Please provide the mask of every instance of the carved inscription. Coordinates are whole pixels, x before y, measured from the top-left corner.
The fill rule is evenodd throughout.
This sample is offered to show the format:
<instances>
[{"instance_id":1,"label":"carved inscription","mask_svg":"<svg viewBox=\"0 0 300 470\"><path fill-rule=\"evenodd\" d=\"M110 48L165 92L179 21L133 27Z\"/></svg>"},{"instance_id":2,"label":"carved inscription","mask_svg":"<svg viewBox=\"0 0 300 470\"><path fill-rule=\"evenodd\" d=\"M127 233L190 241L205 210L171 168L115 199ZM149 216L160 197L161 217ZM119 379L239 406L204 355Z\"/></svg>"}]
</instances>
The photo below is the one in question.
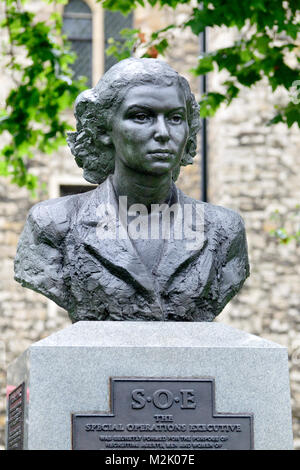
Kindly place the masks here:
<instances>
[{"instance_id":1,"label":"carved inscription","mask_svg":"<svg viewBox=\"0 0 300 470\"><path fill-rule=\"evenodd\" d=\"M245 450L253 448L253 416L249 414L230 414L216 413L214 407L214 379L128 379L111 379L111 392L112 414L96 414L92 415L72 414L72 447L77 450L141 449L172 450L181 449L196 450L207 449L216 450L220 449Z\"/></svg>"},{"instance_id":2,"label":"carved inscription","mask_svg":"<svg viewBox=\"0 0 300 470\"><path fill-rule=\"evenodd\" d=\"M23 440L24 418L25 391L25 384L23 383L17 387L9 394L8 399L8 421L7 444L7 450L23 450Z\"/></svg>"}]
</instances>

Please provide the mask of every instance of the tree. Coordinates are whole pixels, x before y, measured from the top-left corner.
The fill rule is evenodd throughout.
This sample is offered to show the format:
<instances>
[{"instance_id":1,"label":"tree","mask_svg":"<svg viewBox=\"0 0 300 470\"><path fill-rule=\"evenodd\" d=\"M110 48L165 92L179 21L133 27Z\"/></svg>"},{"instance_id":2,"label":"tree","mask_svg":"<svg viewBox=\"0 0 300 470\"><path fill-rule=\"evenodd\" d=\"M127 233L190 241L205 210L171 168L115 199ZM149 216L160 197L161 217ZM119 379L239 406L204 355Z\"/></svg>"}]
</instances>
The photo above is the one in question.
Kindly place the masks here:
<instances>
[{"instance_id":1,"label":"tree","mask_svg":"<svg viewBox=\"0 0 300 470\"><path fill-rule=\"evenodd\" d=\"M221 103L230 104L239 94L242 87L249 87L266 78L274 92L279 86L289 91L289 99L285 106L276 107L273 119L268 124L275 124L281 122L286 123L289 128L294 124L300 125L300 40L299 36L300 16L300 5L298 0L250 0L246 1L232 0L198 0L198 6L192 9L190 18L179 28L190 28L197 37L208 27L226 26L238 30L237 38L231 46L202 54L192 72L198 77L213 71L227 70L228 77L223 84L225 91L222 93L211 91L202 96L200 102L200 113L202 117L209 117L215 114ZM129 56L142 43L146 52L141 56L148 57L156 57L165 52L168 47L167 33L179 25L168 25L167 27L152 34L148 43L140 30L123 31L123 43L112 40L107 53L115 55L119 60ZM272 215L273 230L269 233L281 243L286 244L293 240L300 244L299 206L291 213L282 215L277 211ZM118 10L126 14L138 5L145 6L146 0L101 0L104 7L113 10ZM174 8L181 4L192 4L191 0L148 0L149 5L167 5Z\"/></svg>"},{"instance_id":2,"label":"tree","mask_svg":"<svg viewBox=\"0 0 300 470\"><path fill-rule=\"evenodd\" d=\"M53 14L47 23L42 21L37 21L35 15L25 9L26 0L0 0L4 9L4 19L0 26L8 32L8 40L3 52L6 58L6 68L10 73L13 86L8 94L4 108L0 110L0 133L8 134L8 143L1 148L0 161L0 175L9 177L12 183L26 187L33 192L37 185L37 177L30 173L30 160L34 157L34 153L37 149L44 153L50 153L66 143L65 135L70 126L62 117L62 111L72 106L76 97L84 87L84 81L72 81L72 72L70 66L75 59L75 55L71 53L66 38L62 37L61 30L61 17L57 14ZM68 0L56 0L63 4ZM53 4L55 0L47 0Z\"/></svg>"},{"instance_id":3,"label":"tree","mask_svg":"<svg viewBox=\"0 0 300 470\"><path fill-rule=\"evenodd\" d=\"M61 19L58 14L52 15L48 22L37 21L35 15L26 9L26 0L0 0L0 4L5 9L5 16L0 26L8 32L8 40L4 53L7 58L7 69L11 74L13 86L8 94L4 108L0 112L0 133L8 135L8 142L0 151L0 175L9 177L13 183L34 190L37 185L37 178L30 173L30 161L37 149L45 153L51 153L66 142L65 135L70 126L62 117L62 111L71 107L77 95L84 87L83 81L73 81L70 66L75 58L61 32ZM290 126L296 123L300 126L300 75L299 71L300 53L300 43L298 39L300 10L298 0L249 0L245 2L234 0L204 0L191 10L191 17L179 28L190 28L197 37L206 27L223 26L238 29L239 38L230 46L206 53L198 61L193 71L198 77L214 70L227 70L228 78L224 83L225 93L210 91L201 97L201 117L212 116L222 103L230 104L244 86L250 87L265 77L274 91L279 87L283 87L291 93L289 102L276 111L271 123L283 122ZM145 41L143 32L136 30L124 30L122 42L111 40L109 51L120 59L128 57L140 43L145 47L144 57L163 55L168 45L167 33L179 25L169 25L162 30L152 33L149 43ZM174 9L181 4L192 4L193 0L98 0L106 9L119 10L125 15L138 5L168 5ZM67 3L67 0L43 0L49 3ZM288 59L293 54L294 63L290 64Z\"/></svg>"},{"instance_id":4,"label":"tree","mask_svg":"<svg viewBox=\"0 0 300 470\"><path fill-rule=\"evenodd\" d=\"M284 122L290 127L296 122L300 128L300 42L299 37L300 15L300 7L299 0L250 0L246 1L234 0L204 0L198 2L198 7L193 8L189 19L180 28L191 28L192 32L197 36L208 27L224 26L237 29L238 37L231 46L219 49L202 54L192 72L198 76L214 71L228 70L228 77L223 84L225 91L222 93L211 91L202 96L200 103L202 117L208 117L213 115L222 103L230 104L232 100L238 96L242 87L251 87L265 77L274 92L278 87L282 87L289 91L290 97L288 103L277 110L270 124ZM163 54L168 46L166 32L179 26L170 25L160 31L153 33L147 46L147 51L144 56ZM97 0L102 2L104 7L113 10L118 10L126 14L138 5L145 6L146 0ZM131 54L132 41L127 30L124 34L128 41L123 44L120 56L120 44L112 43L108 52L122 58ZM167 5L174 8L181 4L195 4L190 0L147 0L151 6L158 5L162 6ZM139 43L142 33L133 29L132 35ZM289 59L292 54L292 64Z\"/></svg>"}]
</instances>

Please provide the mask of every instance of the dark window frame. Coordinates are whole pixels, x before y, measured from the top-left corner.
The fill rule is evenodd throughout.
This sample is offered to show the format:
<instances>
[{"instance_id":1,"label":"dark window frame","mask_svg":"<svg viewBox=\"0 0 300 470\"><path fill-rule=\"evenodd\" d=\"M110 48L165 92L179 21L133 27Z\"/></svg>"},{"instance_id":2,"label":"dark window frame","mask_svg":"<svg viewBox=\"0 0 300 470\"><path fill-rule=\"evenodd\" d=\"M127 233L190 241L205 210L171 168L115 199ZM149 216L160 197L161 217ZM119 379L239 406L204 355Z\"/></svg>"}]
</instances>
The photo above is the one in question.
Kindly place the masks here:
<instances>
[{"instance_id":1,"label":"dark window frame","mask_svg":"<svg viewBox=\"0 0 300 470\"><path fill-rule=\"evenodd\" d=\"M93 41L93 12L88 3L83 0L70 0L64 7L62 18L63 18L63 32L67 37L71 44L71 48L77 55L76 61L72 64L74 72L74 78L78 78L85 75L88 79L86 85L91 88L92 84L93 70L93 50L94 46ZM85 20L89 23L88 37L82 37L82 34L74 33L75 22ZM72 3L76 4L77 1L84 5L89 11L83 12L69 11L68 8L72 8ZM82 33L82 31L79 27L78 31ZM71 24L73 19L73 25Z\"/></svg>"}]
</instances>

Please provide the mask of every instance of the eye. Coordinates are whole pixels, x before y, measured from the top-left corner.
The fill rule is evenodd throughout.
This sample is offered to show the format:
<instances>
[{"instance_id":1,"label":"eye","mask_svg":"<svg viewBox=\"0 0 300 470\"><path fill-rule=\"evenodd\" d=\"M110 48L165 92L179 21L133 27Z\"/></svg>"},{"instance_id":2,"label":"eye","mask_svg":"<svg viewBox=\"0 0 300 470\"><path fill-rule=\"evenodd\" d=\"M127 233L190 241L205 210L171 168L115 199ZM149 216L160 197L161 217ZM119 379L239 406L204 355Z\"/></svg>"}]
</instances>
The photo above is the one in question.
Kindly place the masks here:
<instances>
[{"instance_id":1,"label":"eye","mask_svg":"<svg viewBox=\"0 0 300 470\"><path fill-rule=\"evenodd\" d=\"M138 113L133 116L134 120L136 120L138 122L146 122L149 118L149 116L145 113Z\"/></svg>"},{"instance_id":2,"label":"eye","mask_svg":"<svg viewBox=\"0 0 300 470\"><path fill-rule=\"evenodd\" d=\"M173 114L175 115L171 115L169 118L170 121L175 124L180 124L184 119L182 115L180 114Z\"/></svg>"}]
</instances>

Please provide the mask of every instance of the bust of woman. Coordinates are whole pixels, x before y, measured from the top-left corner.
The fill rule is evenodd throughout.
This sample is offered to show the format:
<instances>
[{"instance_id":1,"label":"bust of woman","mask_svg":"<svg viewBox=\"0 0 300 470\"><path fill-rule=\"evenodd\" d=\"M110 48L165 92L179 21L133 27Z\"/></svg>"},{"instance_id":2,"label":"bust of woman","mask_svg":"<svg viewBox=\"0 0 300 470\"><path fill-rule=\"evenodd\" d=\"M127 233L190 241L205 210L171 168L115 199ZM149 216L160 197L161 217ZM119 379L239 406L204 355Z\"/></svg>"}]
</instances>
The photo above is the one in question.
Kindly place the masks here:
<instances>
[{"instance_id":1,"label":"bust of woman","mask_svg":"<svg viewBox=\"0 0 300 470\"><path fill-rule=\"evenodd\" d=\"M85 180L99 185L96 189L83 194L63 197L38 203L31 209L19 242L15 263L15 279L23 285L45 295L67 310L72 321L91 320L212 321L242 286L249 273L246 239L243 221L237 212L187 197L175 185L181 166L192 163L196 150L196 140L199 127L199 109L187 81L165 63L154 59L127 59L114 66L101 78L96 87L80 94L75 105L77 131L68 135L68 143L78 165L83 168Z\"/></svg>"}]
</instances>

